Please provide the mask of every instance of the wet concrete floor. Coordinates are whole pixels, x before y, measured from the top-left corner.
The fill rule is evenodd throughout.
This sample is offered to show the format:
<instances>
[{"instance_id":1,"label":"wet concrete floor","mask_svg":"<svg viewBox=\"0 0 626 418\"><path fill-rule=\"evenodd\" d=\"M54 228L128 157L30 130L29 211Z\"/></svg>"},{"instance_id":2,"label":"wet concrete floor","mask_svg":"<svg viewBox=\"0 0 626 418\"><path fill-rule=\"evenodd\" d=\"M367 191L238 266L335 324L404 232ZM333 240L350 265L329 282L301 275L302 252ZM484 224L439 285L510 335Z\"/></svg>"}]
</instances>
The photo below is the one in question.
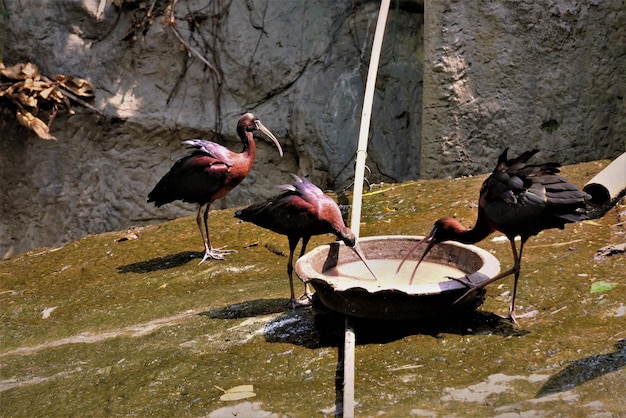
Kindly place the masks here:
<instances>
[{"instance_id":1,"label":"wet concrete floor","mask_svg":"<svg viewBox=\"0 0 626 418\"><path fill-rule=\"evenodd\" d=\"M198 266L201 244L194 219L186 218L138 229L138 239L119 241L127 231L89 236L57 249L37 249L0 262L0 416L123 416L134 415L233 417L300 417L341 415L343 319L319 304L294 311L287 309L289 290L286 274L287 239L236 219L233 210L213 211L210 219L214 243L238 250L224 261L212 261ZM625 417L626 394L626 258L623 253L597 256L599 248L624 242L625 207L619 204L601 218L542 233L528 242L524 254L518 306L519 329L498 317L507 313L513 279L505 279L488 287L486 301L475 313L436 321L389 322L358 320L355 371L355 412L358 417L382 416ZM484 176L470 178L377 185L364 196L361 235L424 235L438 217L454 214L468 228L475 219L478 192ZM603 161L564 167L563 173L580 186L609 163ZM511 265L509 243L494 235L478 245L496 255L504 269ZM332 241L330 235L313 238L309 248ZM252 390L233 394L229 389L241 385L252 385Z\"/></svg>"}]
</instances>

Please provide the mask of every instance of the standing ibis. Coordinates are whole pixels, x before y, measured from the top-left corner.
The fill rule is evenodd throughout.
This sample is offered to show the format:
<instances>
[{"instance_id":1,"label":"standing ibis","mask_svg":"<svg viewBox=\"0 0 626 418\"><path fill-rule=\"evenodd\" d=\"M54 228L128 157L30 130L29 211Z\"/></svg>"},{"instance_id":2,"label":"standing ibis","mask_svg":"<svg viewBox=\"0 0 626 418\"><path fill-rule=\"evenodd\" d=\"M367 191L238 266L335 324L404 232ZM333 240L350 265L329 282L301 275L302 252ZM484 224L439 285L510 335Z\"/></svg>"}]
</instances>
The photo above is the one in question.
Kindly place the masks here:
<instances>
[{"instance_id":1,"label":"standing ibis","mask_svg":"<svg viewBox=\"0 0 626 418\"><path fill-rule=\"evenodd\" d=\"M282 157L283 152L280 144L274 135L251 113L245 113L239 120L237 126L237 132L244 149L240 152L234 152L221 145L207 140L194 139L181 142L194 150L179 159L157 184L148 196L148 202L154 202L157 207L178 200L198 204L197 222L205 247L205 253L201 263L208 259L224 259L224 255L235 251L213 248L211 244L208 225L209 210L211 203L225 196L245 178L253 165L256 153L256 147L253 132L257 130L261 131L273 141ZM202 210L205 206L204 213L201 217Z\"/></svg>"},{"instance_id":2,"label":"standing ibis","mask_svg":"<svg viewBox=\"0 0 626 418\"><path fill-rule=\"evenodd\" d=\"M294 291L293 276L293 257L298 242L302 238L301 256L305 253L307 244L312 236L331 233L344 242L346 246L350 247L364 263L374 278L376 278L357 245L355 236L350 229L346 227L339 208L336 202L308 180L293 175L295 181L291 184L276 186L284 191L279 195L264 202L253 204L243 209L236 211L235 217L239 218L288 237L289 247L290 252L287 265L287 273L289 278L291 291L290 300L292 308L309 302L311 295L307 283L305 283L305 293L300 299L296 299ZM302 298L308 299L301 303Z\"/></svg>"},{"instance_id":3,"label":"standing ibis","mask_svg":"<svg viewBox=\"0 0 626 418\"><path fill-rule=\"evenodd\" d=\"M435 244L449 240L472 245L482 240L495 231L503 233L510 242L514 263L512 268L493 277L477 285L471 282L470 276L455 279L470 288L457 302L476 290L514 273L514 285L511 304L509 311L509 319L516 324L515 311L515 304L523 247L529 238L544 230L554 228L563 229L565 224L580 221L586 219L584 207L587 194L568 182L568 180L558 175L560 164L555 162L532 165L526 162L540 150L528 151L513 159L507 159L507 148L499 157L495 170L481 185L477 220L473 229L467 230L455 218L445 217L437 220L429 234L412 249L405 259L422 243L428 244L419 261L421 262ZM518 235L521 239L518 253L514 240Z\"/></svg>"}]
</instances>

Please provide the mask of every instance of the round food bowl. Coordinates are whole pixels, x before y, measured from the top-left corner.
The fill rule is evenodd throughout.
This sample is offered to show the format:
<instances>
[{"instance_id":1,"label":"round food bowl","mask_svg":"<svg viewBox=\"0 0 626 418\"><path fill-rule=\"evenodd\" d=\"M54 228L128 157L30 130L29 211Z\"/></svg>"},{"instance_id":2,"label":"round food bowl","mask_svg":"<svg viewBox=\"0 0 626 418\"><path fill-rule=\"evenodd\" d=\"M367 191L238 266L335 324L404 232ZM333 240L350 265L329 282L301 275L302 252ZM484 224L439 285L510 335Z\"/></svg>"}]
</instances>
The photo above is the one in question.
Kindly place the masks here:
<instances>
[{"instance_id":1,"label":"round food bowl","mask_svg":"<svg viewBox=\"0 0 626 418\"><path fill-rule=\"evenodd\" d=\"M400 262L423 236L372 236L358 239L358 244L379 280L375 280L352 250L341 242L337 242L317 247L299 259L294 267L301 280L312 285L324 305L334 311L360 318L406 320L442 316L475 309L483 303L485 290L481 288L456 303L454 302L468 290L466 286L445 276L458 277L470 274L472 283L479 284L500 272L499 262L495 257L483 249L450 241L435 245L415 272L412 283L409 283L414 269L426 246L422 246L413 252L396 275L396 271Z\"/></svg>"}]
</instances>

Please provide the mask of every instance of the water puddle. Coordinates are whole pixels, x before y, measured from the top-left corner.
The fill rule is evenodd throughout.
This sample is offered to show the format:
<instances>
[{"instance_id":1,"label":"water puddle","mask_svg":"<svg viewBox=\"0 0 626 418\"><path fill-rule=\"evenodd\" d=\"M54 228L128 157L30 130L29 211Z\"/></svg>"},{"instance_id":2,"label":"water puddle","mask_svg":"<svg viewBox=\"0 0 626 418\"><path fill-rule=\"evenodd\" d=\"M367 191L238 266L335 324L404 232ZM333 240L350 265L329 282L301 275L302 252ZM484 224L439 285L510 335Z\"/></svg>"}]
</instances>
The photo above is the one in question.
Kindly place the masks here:
<instances>
[{"instance_id":1,"label":"water puddle","mask_svg":"<svg viewBox=\"0 0 626 418\"><path fill-rule=\"evenodd\" d=\"M513 390L511 383L515 381L521 380L533 383L549 379L549 375L543 375L535 374L528 376L509 376L505 374L500 373L489 376L482 382L463 388L444 388L445 395L441 397L441 401L453 401L485 403L488 397L495 394L501 394Z\"/></svg>"}]
</instances>

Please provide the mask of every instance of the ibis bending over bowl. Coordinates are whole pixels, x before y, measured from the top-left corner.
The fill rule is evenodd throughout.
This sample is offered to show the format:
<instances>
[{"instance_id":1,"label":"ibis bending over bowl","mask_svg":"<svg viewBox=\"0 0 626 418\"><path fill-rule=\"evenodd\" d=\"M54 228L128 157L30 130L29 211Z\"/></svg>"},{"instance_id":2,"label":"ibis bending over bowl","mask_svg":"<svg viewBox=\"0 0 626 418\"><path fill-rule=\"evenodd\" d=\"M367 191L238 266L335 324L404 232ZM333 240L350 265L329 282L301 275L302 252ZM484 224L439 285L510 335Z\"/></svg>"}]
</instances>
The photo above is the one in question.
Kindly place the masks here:
<instances>
[{"instance_id":1,"label":"ibis bending over bowl","mask_svg":"<svg viewBox=\"0 0 626 418\"><path fill-rule=\"evenodd\" d=\"M560 164L555 162L549 162L536 165L527 164L528 160L540 150L528 151L513 159L507 159L507 149L505 149L492 173L483 183L480 192L478 216L475 226L468 231L456 219L447 217L437 220L429 234L408 253L405 259L419 246L426 243L420 262L436 244L448 241L454 241L466 244L477 243L495 231L500 231L509 239L512 251L514 263L512 268L480 283L473 282L469 276L455 278L469 288L459 301L471 293L507 276L514 274L514 285L509 313L509 319L516 324L515 311L516 293L524 244L531 237L546 229L556 228L563 229L565 224L585 220L585 199L591 197L558 175ZM520 236L521 242L518 253L514 240L516 236Z\"/></svg>"},{"instance_id":2,"label":"ibis bending over bowl","mask_svg":"<svg viewBox=\"0 0 626 418\"><path fill-rule=\"evenodd\" d=\"M306 282L304 295L297 300L295 296L293 280L293 257L298 242L302 239L301 257L305 253L308 242L313 235L332 233L354 252L366 266L373 277L366 277L365 280L372 280L375 276L358 246L354 235L350 229L346 227L339 208L336 202L308 180L293 175L295 181L291 184L276 186L284 191L281 194L260 203L253 204L243 209L236 211L235 216L239 218L288 237L289 247L290 252L287 264L287 272L290 284L290 300L292 308L310 301L311 293Z\"/></svg>"}]
</instances>

